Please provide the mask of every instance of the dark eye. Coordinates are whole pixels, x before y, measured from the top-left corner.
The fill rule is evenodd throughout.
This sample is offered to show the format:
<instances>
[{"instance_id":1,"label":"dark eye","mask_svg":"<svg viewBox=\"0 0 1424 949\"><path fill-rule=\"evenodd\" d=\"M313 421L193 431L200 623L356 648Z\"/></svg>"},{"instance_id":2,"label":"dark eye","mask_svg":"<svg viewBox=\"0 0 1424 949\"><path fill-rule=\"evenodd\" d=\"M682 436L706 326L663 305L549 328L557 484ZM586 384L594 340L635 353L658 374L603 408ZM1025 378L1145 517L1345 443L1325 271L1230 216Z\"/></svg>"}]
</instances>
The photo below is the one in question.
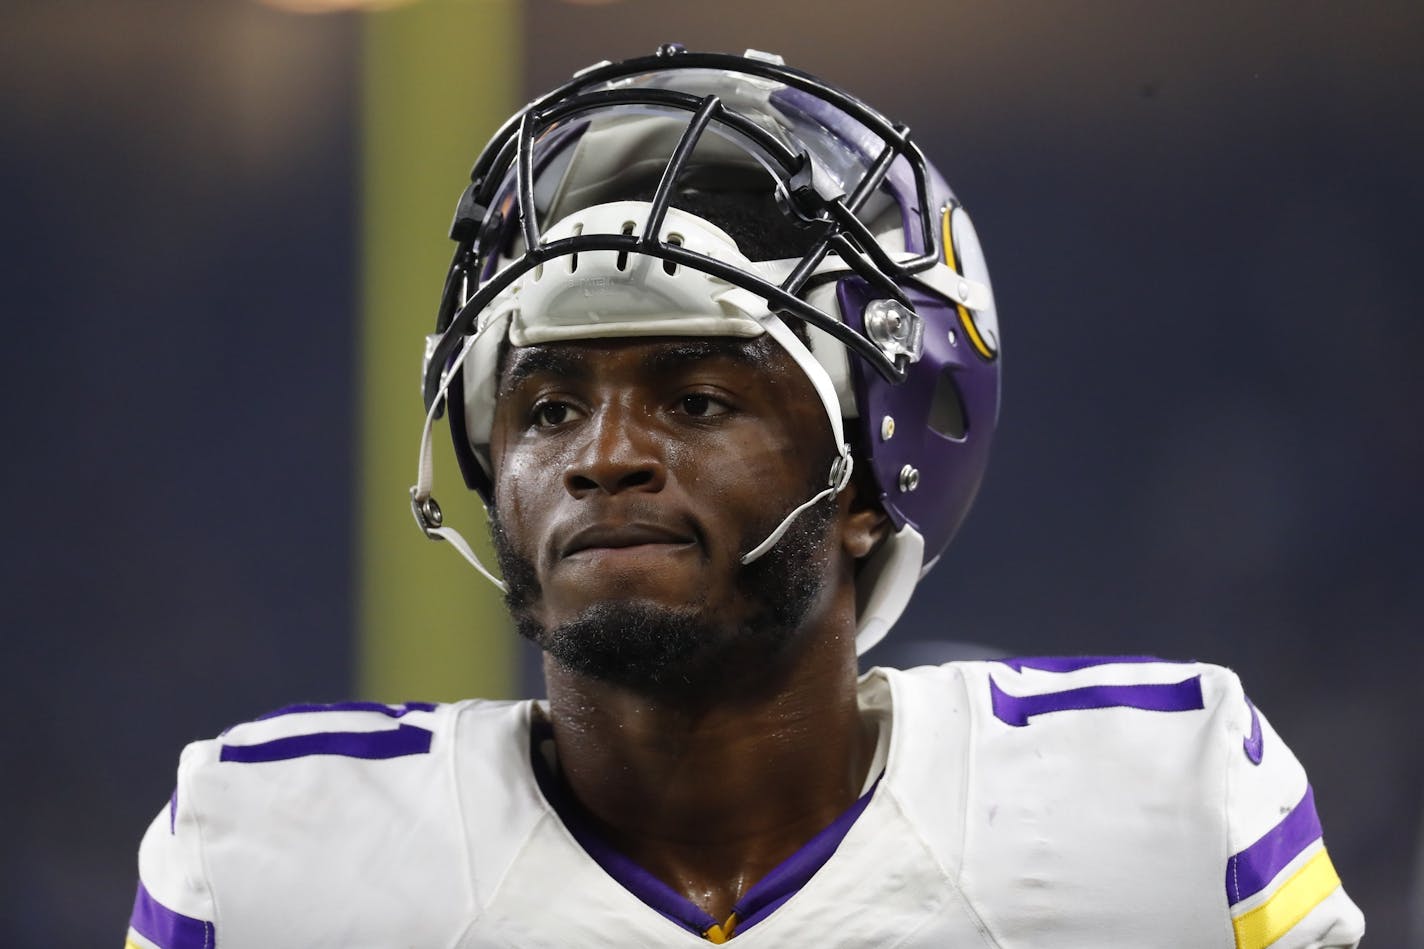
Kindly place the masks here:
<instances>
[{"instance_id":1,"label":"dark eye","mask_svg":"<svg viewBox=\"0 0 1424 949\"><path fill-rule=\"evenodd\" d=\"M690 416L697 417L711 417L724 414L729 411L727 405L719 400L705 393L691 393L681 397L679 404L683 412Z\"/></svg>"},{"instance_id":2,"label":"dark eye","mask_svg":"<svg viewBox=\"0 0 1424 949\"><path fill-rule=\"evenodd\" d=\"M533 415L534 424L538 427L554 427L569 421L574 415L574 410L568 403L550 400L540 403L534 408Z\"/></svg>"}]
</instances>

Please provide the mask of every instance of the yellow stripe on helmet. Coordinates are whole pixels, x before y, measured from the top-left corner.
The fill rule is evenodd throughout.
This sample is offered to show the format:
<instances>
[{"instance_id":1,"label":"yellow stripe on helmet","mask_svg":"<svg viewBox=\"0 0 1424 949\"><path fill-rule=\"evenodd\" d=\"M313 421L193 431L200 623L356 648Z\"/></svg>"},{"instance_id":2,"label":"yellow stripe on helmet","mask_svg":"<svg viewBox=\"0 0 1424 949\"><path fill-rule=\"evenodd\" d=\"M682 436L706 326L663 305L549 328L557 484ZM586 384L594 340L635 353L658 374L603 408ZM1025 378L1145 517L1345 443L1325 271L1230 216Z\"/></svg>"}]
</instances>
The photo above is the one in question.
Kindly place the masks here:
<instances>
[{"instance_id":1,"label":"yellow stripe on helmet","mask_svg":"<svg viewBox=\"0 0 1424 949\"><path fill-rule=\"evenodd\" d=\"M970 312L964 305L956 303L961 325L975 350L985 359L994 359L995 352L986 344L976 325ZM953 237L951 231L951 218L954 208L950 206L945 208L942 214L942 239L945 263L953 270L963 276L958 264L954 249Z\"/></svg>"}]
</instances>

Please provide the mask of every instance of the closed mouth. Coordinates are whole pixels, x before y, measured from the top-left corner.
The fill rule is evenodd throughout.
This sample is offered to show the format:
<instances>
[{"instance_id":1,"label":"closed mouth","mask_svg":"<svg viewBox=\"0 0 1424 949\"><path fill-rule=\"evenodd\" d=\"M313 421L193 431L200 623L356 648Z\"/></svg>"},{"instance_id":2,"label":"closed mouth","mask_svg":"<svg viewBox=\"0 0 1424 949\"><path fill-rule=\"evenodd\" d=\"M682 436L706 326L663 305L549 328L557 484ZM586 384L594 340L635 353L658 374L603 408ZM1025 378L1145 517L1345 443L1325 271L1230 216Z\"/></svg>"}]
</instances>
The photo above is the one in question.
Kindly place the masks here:
<instances>
[{"instance_id":1,"label":"closed mouth","mask_svg":"<svg viewBox=\"0 0 1424 949\"><path fill-rule=\"evenodd\" d=\"M680 547L695 543L694 537L662 526L637 523L627 524L600 524L581 529L571 536L565 544L560 555L565 558L584 551L593 550L614 550L647 546Z\"/></svg>"}]
</instances>

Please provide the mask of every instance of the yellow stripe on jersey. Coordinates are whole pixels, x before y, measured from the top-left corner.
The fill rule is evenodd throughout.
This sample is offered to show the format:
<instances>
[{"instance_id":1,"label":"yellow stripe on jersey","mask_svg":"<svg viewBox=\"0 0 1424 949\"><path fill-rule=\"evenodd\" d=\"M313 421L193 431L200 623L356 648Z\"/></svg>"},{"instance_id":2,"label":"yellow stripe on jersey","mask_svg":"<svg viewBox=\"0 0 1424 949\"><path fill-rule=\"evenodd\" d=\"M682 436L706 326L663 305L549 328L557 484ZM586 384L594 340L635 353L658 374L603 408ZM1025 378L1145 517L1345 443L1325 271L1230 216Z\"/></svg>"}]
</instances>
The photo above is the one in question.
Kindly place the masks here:
<instances>
[{"instance_id":1,"label":"yellow stripe on jersey","mask_svg":"<svg viewBox=\"0 0 1424 949\"><path fill-rule=\"evenodd\" d=\"M1322 848L1284 883L1269 900L1233 920L1237 949L1264 949L1285 934L1340 885L1340 880L1326 851Z\"/></svg>"},{"instance_id":2,"label":"yellow stripe on jersey","mask_svg":"<svg viewBox=\"0 0 1424 949\"><path fill-rule=\"evenodd\" d=\"M738 920L735 912L732 912L723 924L710 926L703 934L708 941L714 944L723 944L732 938Z\"/></svg>"},{"instance_id":3,"label":"yellow stripe on jersey","mask_svg":"<svg viewBox=\"0 0 1424 949\"><path fill-rule=\"evenodd\" d=\"M130 938L126 938L124 946L124 949L142 949Z\"/></svg>"}]
</instances>

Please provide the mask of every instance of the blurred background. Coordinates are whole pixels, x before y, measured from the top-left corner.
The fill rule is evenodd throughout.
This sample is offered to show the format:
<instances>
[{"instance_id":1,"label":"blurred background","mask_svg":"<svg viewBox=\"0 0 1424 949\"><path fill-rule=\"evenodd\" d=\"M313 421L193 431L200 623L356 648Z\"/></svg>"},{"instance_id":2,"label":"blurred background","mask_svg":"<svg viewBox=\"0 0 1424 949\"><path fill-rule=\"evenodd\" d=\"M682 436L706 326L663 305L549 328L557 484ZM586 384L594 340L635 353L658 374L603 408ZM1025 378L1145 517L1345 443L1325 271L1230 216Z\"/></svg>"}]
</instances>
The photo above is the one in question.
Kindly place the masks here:
<instances>
[{"instance_id":1,"label":"blurred background","mask_svg":"<svg viewBox=\"0 0 1424 949\"><path fill-rule=\"evenodd\" d=\"M168 797L180 746L291 701L519 696L539 687L478 577L411 527L405 490L415 477L419 356L443 280L450 213L478 149L512 108L592 62L646 53L667 40L709 50L767 49L856 93L910 128L974 215L994 276L1006 341L1005 405L995 459L974 514L878 657L890 663L969 653L1144 653L1210 659L1233 667L1311 772L1335 865L1369 920L1368 946L1424 946L1424 757L1416 699L1424 657L1415 642L1424 614L1423 320L1424 6L1414 2L976 3L922 0L700 3L431 0L359 10L323 0L10 0L0 11L0 147L6 527L0 598L0 656L7 684L0 943L7 947L119 945L133 895L138 837ZM453 508L455 469L445 462L441 503ZM477 508L458 514L477 533Z\"/></svg>"}]
</instances>

